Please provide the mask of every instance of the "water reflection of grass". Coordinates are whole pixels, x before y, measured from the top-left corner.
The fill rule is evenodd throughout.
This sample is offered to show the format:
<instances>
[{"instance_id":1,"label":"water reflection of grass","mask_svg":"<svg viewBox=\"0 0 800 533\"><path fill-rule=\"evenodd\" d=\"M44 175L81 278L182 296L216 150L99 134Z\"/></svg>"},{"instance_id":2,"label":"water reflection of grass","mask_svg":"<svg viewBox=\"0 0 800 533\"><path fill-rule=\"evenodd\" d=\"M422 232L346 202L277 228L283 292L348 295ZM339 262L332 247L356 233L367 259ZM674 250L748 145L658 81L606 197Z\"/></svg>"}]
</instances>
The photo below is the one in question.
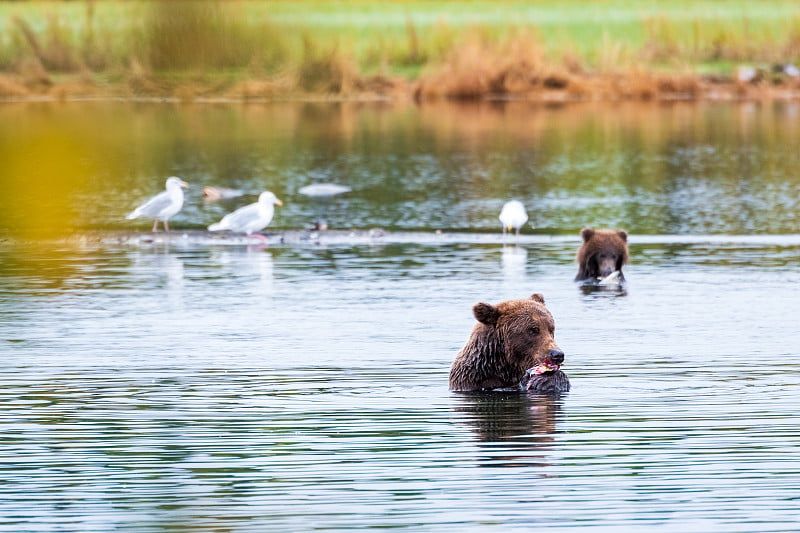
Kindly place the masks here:
<instances>
[{"instance_id":1,"label":"water reflection of grass","mask_svg":"<svg viewBox=\"0 0 800 533\"><path fill-rule=\"evenodd\" d=\"M399 89L416 90L418 95L472 96L549 92L572 98L596 95L648 98L664 93L695 94L700 89L691 80L702 72L729 72L733 63L748 62L764 65L800 60L800 11L793 2L770 0L754 3L713 0L646 3L627 1L457 2L413 0L405 2L277 2L273 1L225 2L198 0L177 2L35 2L0 4L0 70L11 75L0 78L0 96L23 96L29 93L53 93L57 96L114 92L125 95L175 96L186 99L210 94L240 97L265 97L303 93L384 93Z\"/></svg>"}]
</instances>

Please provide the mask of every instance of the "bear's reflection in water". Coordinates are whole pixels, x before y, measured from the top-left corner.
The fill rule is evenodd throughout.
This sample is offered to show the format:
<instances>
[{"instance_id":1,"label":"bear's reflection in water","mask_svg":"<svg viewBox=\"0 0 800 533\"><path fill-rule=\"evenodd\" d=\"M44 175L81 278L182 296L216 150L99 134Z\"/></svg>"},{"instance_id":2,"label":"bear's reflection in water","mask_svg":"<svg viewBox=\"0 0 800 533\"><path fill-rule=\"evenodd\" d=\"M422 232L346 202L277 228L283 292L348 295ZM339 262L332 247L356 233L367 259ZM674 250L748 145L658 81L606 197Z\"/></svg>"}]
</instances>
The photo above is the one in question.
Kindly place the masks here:
<instances>
[{"instance_id":1,"label":"bear's reflection in water","mask_svg":"<svg viewBox=\"0 0 800 533\"><path fill-rule=\"evenodd\" d=\"M471 427L477 437L479 445L486 450L487 456L481 460L481 466L547 466L548 449L553 446L559 421L563 419L563 396L559 394L539 394L519 392L491 391L457 393L455 410L459 415L459 421Z\"/></svg>"},{"instance_id":2,"label":"bear's reflection in water","mask_svg":"<svg viewBox=\"0 0 800 533\"><path fill-rule=\"evenodd\" d=\"M584 296L601 298L612 297L622 297L627 296L626 284L601 285L596 283L579 283L579 289Z\"/></svg>"}]
</instances>

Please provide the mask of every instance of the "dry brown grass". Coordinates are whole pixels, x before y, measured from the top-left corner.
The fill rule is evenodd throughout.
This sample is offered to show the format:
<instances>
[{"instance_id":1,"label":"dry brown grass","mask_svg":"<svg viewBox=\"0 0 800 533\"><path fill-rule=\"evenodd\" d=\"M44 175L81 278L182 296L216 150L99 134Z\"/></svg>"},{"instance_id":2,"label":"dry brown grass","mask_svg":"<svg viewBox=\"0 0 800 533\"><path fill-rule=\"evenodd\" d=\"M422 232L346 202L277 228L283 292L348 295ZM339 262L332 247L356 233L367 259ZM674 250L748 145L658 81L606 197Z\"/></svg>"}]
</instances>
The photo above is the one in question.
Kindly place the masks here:
<instances>
[{"instance_id":1,"label":"dry brown grass","mask_svg":"<svg viewBox=\"0 0 800 533\"><path fill-rule=\"evenodd\" d=\"M140 62L134 58L125 74L125 84L127 88L132 96L156 96L165 97L171 95L171 88L166 82L156 77Z\"/></svg>"},{"instance_id":2,"label":"dry brown grass","mask_svg":"<svg viewBox=\"0 0 800 533\"><path fill-rule=\"evenodd\" d=\"M447 98L452 99L477 99L492 98L555 101L600 100L660 100L693 99L708 97L786 97L797 92L800 80L774 75L767 84L762 78L746 83L737 83L729 76L718 76L713 80L699 74L687 66L674 65L668 70L660 71L644 64L637 56L610 39L600 48L596 67L589 69L574 54L567 54L559 62L549 59L534 34L520 33L497 46L480 39L473 39L454 47L441 63L426 70L420 78L415 95L419 99Z\"/></svg>"},{"instance_id":3,"label":"dry brown grass","mask_svg":"<svg viewBox=\"0 0 800 533\"><path fill-rule=\"evenodd\" d=\"M83 61L76 57L76 48L70 40L69 29L65 27L57 17L50 15L47 19L47 24L42 36L38 35L24 19L17 17L13 21L27 44L33 56L45 67L50 71L63 72L74 72L80 69Z\"/></svg>"},{"instance_id":4,"label":"dry brown grass","mask_svg":"<svg viewBox=\"0 0 800 533\"><path fill-rule=\"evenodd\" d=\"M286 87L278 82L267 80L246 80L238 83L233 87L229 93L230 97L246 101L251 100L255 100L272 99L280 95L288 92Z\"/></svg>"},{"instance_id":5,"label":"dry brown grass","mask_svg":"<svg viewBox=\"0 0 800 533\"><path fill-rule=\"evenodd\" d=\"M28 96L30 93L29 89L10 76L0 75L0 98L9 99L9 98L14 99Z\"/></svg>"},{"instance_id":6,"label":"dry brown grass","mask_svg":"<svg viewBox=\"0 0 800 533\"><path fill-rule=\"evenodd\" d=\"M666 63L679 56L684 61L696 63L709 62L755 62L759 63L782 62L800 57L800 17L780 21L781 28L772 28L775 32L762 28L754 29L758 24L746 16L738 20L712 20L708 19L685 21L674 20L664 15L643 18L642 25L646 35L646 42L638 54L640 60L650 63Z\"/></svg>"},{"instance_id":7,"label":"dry brown grass","mask_svg":"<svg viewBox=\"0 0 800 533\"><path fill-rule=\"evenodd\" d=\"M678 84L670 83L642 69L622 67L628 60L623 58L623 51L614 45L604 48L599 61L601 67L590 73L574 55L565 56L560 63L549 60L535 35L521 32L497 46L478 40L472 40L453 49L443 62L426 72L420 80L416 95L421 99L442 97L460 99L470 99L491 97L558 100L571 100L605 98L627 98L650 99Z\"/></svg>"},{"instance_id":8,"label":"dry brown grass","mask_svg":"<svg viewBox=\"0 0 800 533\"><path fill-rule=\"evenodd\" d=\"M54 82L47 71L44 66L38 58L31 58L21 62L17 67L17 72L19 81L28 88L31 92L38 93L44 92L53 86Z\"/></svg>"},{"instance_id":9,"label":"dry brown grass","mask_svg":"<svg viewBox=\"0 0 800 533\"><path fill-rule=\"evenodd\" d=\"M698 75L691 67L674 66L666 71L656 71L611 41L602 49L596 66L587 68L575 54L565 54L559 61L550 58L534 33L518 32L498 43L478 36L453 46L441 62L427 68L416 82L380 74L365 76L361 74L351 56L338 49L318 50L309 40L301 64L270 73L257 61L252 61L239 76L207 76L200 72L164 73L135 58L117 74L118 83L97 82L96 74L80 63L68 76L59 72L67 63L48 62L56 67L48 68L42 58L47 57L43 49L17 64L15 75L0 77L0 98L24 99L33 95L61 99L106 96L141 98L169 98L188 102L203 98L222 98L242 101L316 97L402 99L495 99L540 101L661 100L716 98L797 97L800 90L800 79L767 73L747 82L735 82L732 77L710 77Z\"/></svg>"},{"instance_id":10,"label":"dry brown grass","mask_svg":"<svg viewBox=\"0 0 800 533\"><path fill-rule=\"evenodd\" d=\"M294 72L295 86L303 92L327 94L333 93L348 94L352 92L356 80L359 76L357 66L351 57L336 48L326 51L319 50L307 35L303 42L304 50L302 60Z\"/></svg>"},{"instance_id":11,"label":"dry brown grass","mask_svg":"<svg viewBox=\"0 0 800 533\"><path fill-rule=\"evenodd\" d=\"M417 90L417 96L421 98L441 97L471 99L493 95L498 96L527 95L538 91L565 90L572 84L574 76L568 66L553 64L547 60L543 48L536 38L526 33L519 33L496 45L481 39L471 39L451 49L442 63L429 68L421 77Z\"/></svg>"},{"instance_id":12,"label":"dry brown grass","mask_svg":"<svg viewBox=\"0 0 800 533\"><path fill-rule=\"evenodd\" d=\"M103 94L100 87L92 81L80 78L76 78L54 85L48 92L49 95L59 100L64 101L81 98L95 97Z\"/></svg>"},{"instance_id":13,"label":"dry brown grass","mask_svg":"<svg viewBox=\"0 0 800 533\"><path fill-rule=\"evenodd\" d=\"M770 35L772 28L747 17L691 20L666 14L641 18L644 42L588 31L592 44L588 51L584 41L546 42L531 24L498 29L488 24L452 27L444 20L425 27L411 17L405 18L404 33L387 36L333 36L304 25L274 26L268 17L252 17L252 3L207 0L143 2L117 37L95 13L96 3L90 1L70 19L59 12L35 15L29 12L9 18L6 44L0 43L0 66L5 74L6 98L49 95L63 99L105 95L151 98L174 98L188 102L210 96L244 100L325 97L329 98L504 99L560 101L637 99L642 100L716 97L723 93L737 97L796 94L800 81L786 76L763 76L747 82L735 82L732 75L702 76L686 65L714 65L717 72L734 71L737 61L769 69L770 62L797 62L800 57L800 18L782 20L779 35Z\"/></svg>"},{"instance_id":14,"label":"dry brown grass","mask_svg":"<svg viewBox=\"0 0 800 533\"><path fill-rule=\"evenodd\" d=\"M800 98L800 79L763 77L750 82L738 82L729 77L702 76L690 71L675 73L658 73L640 66L619 68L611 72L574 72L564 65L545 63L535 67L523 62L490 63L482 56L474 56L471 61L460 60L428 73L417 83L381 75L365 77L345 69L334 75L332 81L321 82L317 85L302 85L296 71L287 71L278 76L267 76L250 79L220 80L163 78L154 74L134 60L118 83L98 83L89 71L68 76L60 75L56 82L37 60L30 60L20 67L17 75L0 75L0 98L22 100L32 97L49 97L60 100L95 97L166 98L189 102L204 98L244 101L300 99L323 97L336 99L449 100L494 99L563 102L567 101L668 100L751 98Z\"/></svg>"}]
</instances>

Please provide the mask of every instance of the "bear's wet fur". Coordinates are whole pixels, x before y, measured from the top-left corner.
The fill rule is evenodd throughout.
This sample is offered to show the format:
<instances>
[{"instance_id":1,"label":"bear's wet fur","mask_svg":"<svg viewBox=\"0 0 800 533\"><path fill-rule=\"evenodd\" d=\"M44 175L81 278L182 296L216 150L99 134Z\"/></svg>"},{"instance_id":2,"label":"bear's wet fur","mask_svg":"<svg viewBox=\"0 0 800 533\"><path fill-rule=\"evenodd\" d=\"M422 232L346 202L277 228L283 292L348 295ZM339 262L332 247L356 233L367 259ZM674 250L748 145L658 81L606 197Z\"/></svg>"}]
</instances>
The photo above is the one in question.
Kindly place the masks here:
<instances>
[{"instance_id":1,"label":"bear's wet fur","mask_svg":"<svg viewBox=\"0 0 800 533\"><path fill-rule=\"evenodd\" d=\"M616 271L619 271L619 280L624 281L622 270L624 264L628 263L628 256L627 233L623 230L619 230L584 228L580 233L583 241L577 253L576 261L580 267L574 281L592 282L607 276Z\"/></svg>"},{"instance_id":2,"label":"bear's wet fur","mask_svg":"<svg viewBox=\"0 0 800 533\"><path fill-rule=\"evenodd\" d=\"M466 343L456 356L451 368L449 382L450 390L463 391L502 389L518 389L536 391L557 388L560 393L569 389L569 383L565 376L558 368L563 361L564 355L554 340L555 323L552 315L545 306L544 297L536 292L530 298L506 301L495 305L480 302L473 307L473 314L478 321ZM537 374L536 382L526 378L526 371L540 365L548 365L555 370ZM559 373L557 385L551 386L550 378Z\"/></svg>"}]
</instances>

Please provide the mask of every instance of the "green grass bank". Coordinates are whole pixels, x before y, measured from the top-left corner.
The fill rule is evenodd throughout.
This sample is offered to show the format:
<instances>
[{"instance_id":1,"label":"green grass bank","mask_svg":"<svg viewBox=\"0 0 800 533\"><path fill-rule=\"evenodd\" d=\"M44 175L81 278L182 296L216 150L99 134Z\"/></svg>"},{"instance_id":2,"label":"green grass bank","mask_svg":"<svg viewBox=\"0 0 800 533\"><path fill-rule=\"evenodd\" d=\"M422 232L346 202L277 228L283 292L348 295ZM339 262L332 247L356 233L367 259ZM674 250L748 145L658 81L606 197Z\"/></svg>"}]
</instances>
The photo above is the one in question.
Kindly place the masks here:
<instances>
[{"instance_id":1,"label":"green grass bank","mask_svg":"<svg viewBox=\"0 0 800 533\"><path fill-rule=\"evenodd\" d=\"M140 97L265 99L310 97L525 98L556 100L616 98L655 98L738 97L756 94L793 96L800 86L796 77L775 67L800 62L800 2L773 0L750 2L730 0L680 1L583 0L501 1L291 1L227 0L115 1L114 0L0 2L0 98Z\"/></svg>"}]
</instances>

